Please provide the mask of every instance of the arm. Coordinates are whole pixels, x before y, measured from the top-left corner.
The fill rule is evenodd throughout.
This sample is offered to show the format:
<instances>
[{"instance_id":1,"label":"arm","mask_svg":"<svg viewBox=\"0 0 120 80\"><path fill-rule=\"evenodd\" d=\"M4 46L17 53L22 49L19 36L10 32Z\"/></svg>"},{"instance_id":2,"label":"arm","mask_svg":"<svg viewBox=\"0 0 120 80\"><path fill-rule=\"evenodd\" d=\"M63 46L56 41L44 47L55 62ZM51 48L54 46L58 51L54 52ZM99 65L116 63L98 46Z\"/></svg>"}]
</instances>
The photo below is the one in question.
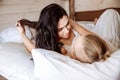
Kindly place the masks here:
<instances>
[{"instance_id":1,"label":"arm","mask_svg":"<svg viewBox=\"0 0 120 80\"><path fill-rule=\"evenodd\" d=\"M34 50L35 46L31 40L24 34L21 34L21 36L25 46L30 53L32 50L33 48Z\"/></svg>"},{"instance_id":2,"label":"arm","mask_svg":"<svg viewBox=\"0 0 120 80\"><path fill-rule=\"evenodd\" d=\"M31 40L27 37L25 33L25 28L19 23L21 22L17 22L17 28L23 41L25 46L29 52L33 51L31 50L35 48L35 46Z\"/></svg>"},{"instance_id":3,"label":"arm","mask_svg":"<svg viewBox=\"0 0 120 80\"><path fill-rule=\"evenodd\" d=\"M69 19L70 24L74 30L75 29L79 34L83 35L88 34L92 34L90 33L94 34L93 33L82 26L74 22L73 20Z\"/></svg>"}]
</instances>

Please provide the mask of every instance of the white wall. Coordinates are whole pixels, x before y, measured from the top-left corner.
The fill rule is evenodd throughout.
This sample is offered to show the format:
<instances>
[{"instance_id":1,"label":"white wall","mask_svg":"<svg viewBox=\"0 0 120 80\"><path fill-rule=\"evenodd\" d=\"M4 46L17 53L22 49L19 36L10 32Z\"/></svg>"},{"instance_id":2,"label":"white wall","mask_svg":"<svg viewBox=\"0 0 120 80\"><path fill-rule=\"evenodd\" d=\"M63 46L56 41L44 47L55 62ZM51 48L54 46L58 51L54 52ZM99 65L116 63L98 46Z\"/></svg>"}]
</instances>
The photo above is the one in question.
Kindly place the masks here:
<instances>
[{"instance_id":1,"label":"white wall","mask_svg":"<svg viewBox=\"0 0 120 80\"><path fill-rule=\"evenodd\" d=\"M46 6L51 3L56 3L61 5L63 4L61 0L0 0L0 28L2 27L15 26L13 25L17 22L16 21L22 18L26 18L32 20L38 20L39 15L41 10L42 9Z\"/></svg>"}]
</instances>

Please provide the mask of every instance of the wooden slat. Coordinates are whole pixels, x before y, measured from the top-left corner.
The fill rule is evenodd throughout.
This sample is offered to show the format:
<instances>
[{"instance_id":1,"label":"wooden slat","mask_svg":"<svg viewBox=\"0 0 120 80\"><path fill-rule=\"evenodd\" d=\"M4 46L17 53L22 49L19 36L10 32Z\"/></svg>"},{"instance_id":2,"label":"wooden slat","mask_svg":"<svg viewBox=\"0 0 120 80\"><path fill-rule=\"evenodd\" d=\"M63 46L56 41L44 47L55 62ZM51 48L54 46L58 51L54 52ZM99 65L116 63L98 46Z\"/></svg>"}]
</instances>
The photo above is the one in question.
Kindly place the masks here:
<instances>
[{"instance_id":1,"label":"wooden slat","mask_svg":"<svg viewBox=\"0 0 120 80\"><path fill-rule=\"evenodd\" d=\"M69 14L71 19L74 19L74 13L75 15L74 6L74 0L69 0Z\"/></svg>"},{"instance_id":2,"label":"wooden slat","mask_svg":"<svg viewBox=\"0 0 120 80\"><path fill-rule=\"evenodd\" d=\"M16 13L12 14L0 15L0 25L13 23L14 25L16 22L16 21L22 18L24 18L32 20L38 20L39 16L40 13L38 12L30 12L26 13L22 14L24 13Z\"/></svg>"},{"instance_id":3,"label":"wooden slat","mask_svg":"<svg viewBox=\"0 0 120 80\"><path fill-rule=\"evenodd\" d=\"M43 6L38 5L34 5L30 4L28 5L24 4L26 5L5 5L1 7L0 8L0 16L1 14L4 15L2 14L6 15L5 14L18 13L30 12L39 11L40 13L40 9L41 10ZM38 8L39 7L41 8Z\"/></svg>"},{"instance_id":4,"label":"wooden slat","mask_svg":"<svg viewBox=\"0 0 120 80\"><path fill-rule=\"evenodd\" d=\"M60 4L61 6L62 2L61 4L61 0L0 0L0 30L2 29L3 31L3 27L6 28L6 27L15 26L16 21L17 21L22 18L24 18L35 21L38 20L40 13L43 8L49 4L54 3Z\"/></svg>"},{"instance_id":5,"label":"wooden slat","mask_svg":"<svg viewBox=\"0 0 120 80\"><path fill-rule=\"evenodd\" d=\"M87 11L79 12L75 12L75 15L74 16L76 21L92 21L96 18L100 18L98 17L107 9L114 9L118 11L120 14L120 8L108 8L99 10L91 11Z\"/></svg>"}]
</instances>

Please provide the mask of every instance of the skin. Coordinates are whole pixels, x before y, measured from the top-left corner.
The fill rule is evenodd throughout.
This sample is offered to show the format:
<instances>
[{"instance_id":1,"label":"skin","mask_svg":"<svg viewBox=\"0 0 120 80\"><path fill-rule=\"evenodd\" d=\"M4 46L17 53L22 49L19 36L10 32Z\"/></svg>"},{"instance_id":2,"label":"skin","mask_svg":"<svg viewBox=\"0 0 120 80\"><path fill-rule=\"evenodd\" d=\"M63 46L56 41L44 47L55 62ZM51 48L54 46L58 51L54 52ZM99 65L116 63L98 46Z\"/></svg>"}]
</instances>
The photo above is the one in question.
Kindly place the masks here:
<instances>
[{"instance_id":1,"label":"skin","mask_svg":"<svg viewBox=\"0 0 120 80\"><path fill-rule=\"evenodd\" d=\"M17 28L22 39L24 43L24 44L29 52L33 51L32 50L33 48L34 50L35 46L31 40L25 35L25 28L21 25L19 21L17 23Z\"/></svg>"}]
</instances>

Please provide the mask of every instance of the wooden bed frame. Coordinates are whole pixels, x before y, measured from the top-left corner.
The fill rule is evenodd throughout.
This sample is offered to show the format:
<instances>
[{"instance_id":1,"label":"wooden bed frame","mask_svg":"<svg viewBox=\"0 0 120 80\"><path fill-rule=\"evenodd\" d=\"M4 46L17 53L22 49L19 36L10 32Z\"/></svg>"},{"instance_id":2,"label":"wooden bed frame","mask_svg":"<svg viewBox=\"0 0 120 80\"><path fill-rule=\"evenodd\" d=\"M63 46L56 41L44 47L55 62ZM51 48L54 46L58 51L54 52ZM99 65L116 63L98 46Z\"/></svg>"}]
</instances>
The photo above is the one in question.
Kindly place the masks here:
<instances>
[{"instance_id":1,"label":"wooden bed frame","mask_svg":"<svg viewBox=\"0 0 120 80\"><path fill-rule=\"evenodd\" d=\"M118 11L120 14L120 7L118 8L112 7L99 10L89 11L76 12L75 9L75 0L69 0L69 12L70 18L76 21L92 21L96 18L100 18L98 17L107 9L114 9Z\"/></svg>"}]
</instances>

